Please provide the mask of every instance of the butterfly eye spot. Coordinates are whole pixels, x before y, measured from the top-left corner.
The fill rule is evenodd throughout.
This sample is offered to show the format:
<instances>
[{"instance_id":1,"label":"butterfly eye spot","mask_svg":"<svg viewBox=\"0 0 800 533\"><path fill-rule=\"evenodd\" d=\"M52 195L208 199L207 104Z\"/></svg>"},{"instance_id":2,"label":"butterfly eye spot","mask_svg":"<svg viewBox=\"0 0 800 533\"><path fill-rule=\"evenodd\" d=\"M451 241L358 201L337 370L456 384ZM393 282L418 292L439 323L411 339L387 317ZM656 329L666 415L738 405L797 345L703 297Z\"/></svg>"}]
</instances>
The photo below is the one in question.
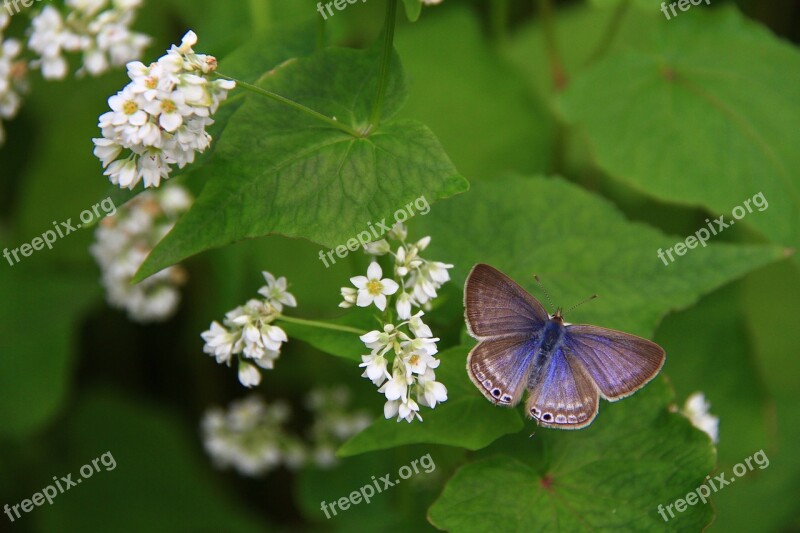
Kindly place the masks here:
<instances>
[{"instance_id":1,"label":"butterfly eye spot","mask_svg":"<svg viewBox=\"0 0 800 533\"><path fill-rule=\"evenodd\" d=\"M508 403L511 402L512 398L510 395L506 394L504 394L501 399L501 401Z\"/></svg>"},{"instance_id":2,"label":"butterfly eye spot","mask_svg":"<svg viewBox=\"0 0 800 533\"><path fill-rule=\"evenodd\" d=\"M552 420L552 418L553 418L551 413L544 413L541 418L545 421L548 422Z\"/></svg>"},{"instance_id":3,"label":"butterfly eye spot","mask_svg":"<svg viewBox=\"0 0 800 533\"><path fill-rule=\"evenodd\" d=\"M499 388L493 388L491 392L492 396L499 398L501 394L501 392Z\"/></svg>"}]
</instances>

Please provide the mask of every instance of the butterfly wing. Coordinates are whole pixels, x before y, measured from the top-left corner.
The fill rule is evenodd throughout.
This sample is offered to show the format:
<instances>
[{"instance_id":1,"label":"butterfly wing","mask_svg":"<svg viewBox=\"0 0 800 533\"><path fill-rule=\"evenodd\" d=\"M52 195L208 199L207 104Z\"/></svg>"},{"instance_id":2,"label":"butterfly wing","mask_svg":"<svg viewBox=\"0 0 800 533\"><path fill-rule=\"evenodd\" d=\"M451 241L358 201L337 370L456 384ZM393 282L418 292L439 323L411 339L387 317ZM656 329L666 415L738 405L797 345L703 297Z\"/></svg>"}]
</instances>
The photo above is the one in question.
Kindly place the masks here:
<instances>
[{"instance_id":1,"label":"butterfly wing","mask_svg":"<svg viewBox=\"0 0 800 533\"><path fill-rule=\"evenodd\" d=\"M518 404L527 384L534 352L534 345L532 341L516 334L512 336L485 340L481 342L470 351L467 360L467 369L469 377L486 398L497 404L508 406Z\"/></svg>"},{"instance_id":2,"label":"butterfly wing","mask_svg":"<svg viewBox=\"0 0 800 533\"><path fill-rule=\"evenodd\" d=\"M470 273L465 284L465 317L470 335L481 341L470 353L467 360L467 370L470 378L476 386L489 400L501 405L514 405L518 403L526 387L531 367L536 340L544 327L548 315L536 299L510 278L493 267L483 264L477 264Z\"/></svg>"},{"instance_id":3,"label":"butterfly wing","mask_svg":"<svg viewBox=\"0 0 800 533\"><path fill-rule=\"evenodd\" d=\"M611 402L630 395L648 383L660 370L664 364L666 355L663 348L649 340L626 333L590 325L568 325L564 336L563 345L569 359L577 359L594 381L603 397Z\"/></svg>"},{"instance_id":4,"label":"butterfly wing","mask_svg":"<svg viewBox=\"0 0 800 533\"><path fill-rule=\"evenodd\" d=\"M541 368L535 369L530 379L529 394L526 404L527 413L542 426L563 429L580 429L590 424L598 413L599 396L597 387L589 374L575 358L569 356L564 346L561 344L553 350Z\"/></svg>"},{"instance_id":5,"label":"butterfly wing","mask_svg":"<svg viewBox=\"0 0 800 533\"><path fill-rule=\"evenodd\" d=\"M465 316L470 335L479 340L492 337L515 336L525 336L542 329L549 316L540 303L523 288L503 273L486 264L476 264L466 280L464 294Z\"/></svg>"}]
</instances>

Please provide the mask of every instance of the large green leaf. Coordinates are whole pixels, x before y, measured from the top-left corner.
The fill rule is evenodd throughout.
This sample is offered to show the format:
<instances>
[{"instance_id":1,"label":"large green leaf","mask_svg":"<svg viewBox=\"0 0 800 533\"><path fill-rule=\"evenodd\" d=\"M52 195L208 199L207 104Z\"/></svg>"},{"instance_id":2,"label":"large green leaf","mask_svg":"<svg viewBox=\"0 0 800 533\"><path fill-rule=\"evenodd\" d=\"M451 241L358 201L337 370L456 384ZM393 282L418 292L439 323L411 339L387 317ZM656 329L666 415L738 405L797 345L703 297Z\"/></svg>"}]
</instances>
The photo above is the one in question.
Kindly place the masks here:
<instances>
[{"instance_id":1,"label":"large green leaf","mask_svg":"<svg viewBox=\"0 0 800 533\"><path fill-rule=\"evenodd\" d=\"M31 270L30 266L21 263L12 267L1 265L0 286L0 375L0 390L4 399L0 404L0 435L21 437L32 433L48 423L65 401L72 373L72 355L76 347L79 320L89 303L99 298L99 287L93 273L80 275Z\"/></svg>"},{"instance_id":2,"label":"large green leaf","mask_svg":"<svg viewBox=\"0 0 800 533\"><path fill-rule=\"evenodd\" d=\"M474 450L487 446L503 435L519 431L523 427L518 411L510 409L497 409L483 397L469 379L466 372L466 358L469 348L462 346L447 350L439 354L441 363L436 372L437 380L445 384L448 390L448 400L431 410L422 409L423 422L409 424L381 418L345 443L338 451L339 455L348 456L376 450L417 443L444 444Z\"/></svg>"},{"instance_id":3,"label":"large green leaf","mask_svg":"<svg viewBox=\"0 0 800 533\"><path fill-rule=\"evenodd\" d=\"M225 495L219 482L212 473L211 461L199 450L195 428L183 427L179 419L164 412L163 406L142 406L111 393L95 391L87 395L75 406L69 421L64 442L60 443L57 463L50 466L52 474L65 475L71 471L73 481L80 479L79 468L108 451L116 466L109 470L105 465L112 466L109 457L91 477L56 498L52 506L45 505L30 516L39 524L37 531L99 531L132 532L156 529L163 531L264 531L264 524L245 511L242 505ZM39 480L41 488L52 482L48 476ZM20 498L29 497L29 493L19 494Z\"/></svg>"},{"instance_id":4,"label":"large green leaf","mask_svg":"<svg viewBox=\"0 0 800 533\"><path fill-rule=\"evenodd\" d=\"M430 202L467 190L467 181L459 175L431 131L419 122L391 119L405 100L405 87L398 57L393 57L383 108L384 123L368 136L356 137L265 97L250 98L231 119L211 161L204 170L213 176L192 208L147 259L136 277L141 279L191 255L246 238L274 233L306 238L330 247L340 246L375 222L386 218L391 225L394 212L423 195ZM307 58L292 61L264 75L258 83L266 89L298 101L362 132L367 126L377 85L379 66L376 48L365 51L331 48Z\"/></svg>"},{"instance_id":5,"label":"large green leaf","mask_svg":"<svg viewBox=\"0 0 800 533\"><path fill-rule=\"evenodd\" d=\"M520 459L504 454L469 464L461 468L448 483L440 497L429 511L429 519L438 527L455 533L489 531L501 524L504 531L565 531L576 532L606 530L641 531L671 530L680 531L699 531L711 521L712 507L698 502L665 524L658 511L658 505L666 506L699 486L714 466L715 451L707 436L695 428L681 415L669 412L668 406L674 397L663 379L657 379L632 399L623 400L616 410L601 409L599 417L589 428L579 431L539 430L533 438L521 443ZM538 452L545 454L531 459L526 457Z\"/></svg>"},{"instance_id":6,"label":"large green leaf","mask_svg":"<svg viewBox=\"0 0 800 533\"><path fill-rule=\"evenodd\" d=\"M658 249L667 249L686 237L668 236L646 225L628 221L608 202L560 179L511 177L490 182L476 182L470 193L441 204L417 222L433 238L429 254L455 265L451 272L456 283L462 283L474 263L486 262L504 271L546 302L533 280L533 273L538 273L558 305L572 304L596 292L600 298L566 315L569 322L586 322L648 336L652 334L659 319L669 311L688 307L701 295L752 270L784 257L782 249L776 246L743 246L711 243L704 248L699 245L666 266L657 255Z\"/></svg>"},{"instance_id":7,"label":"large green leaf","mask_svg":"<svg viewBox=\"0 0 800 533\"><path fill-rule=\"evenodd\" d=\"M707 208L730 219L732 210L762 192L770 206L764 212L754 211L741 220L777 242L796 247L800 242L800 193L796 168L800 167L797 124L800 120L800 52L731 9L713 10L695 8L693 12L659 25L639 48L616 52L593 68L574 78L560 104L568 120L584 126L599 166L606 172L659 199Z\"/></svg>"},{"instance_id":8,"label":"large green leaf","mask_svg":"<svg viewBox=\"0 0 800 533\"><path fill-rule=\"evenodd\" d=\"M541 100L530 92L523 76L498 59L497 51L488 46L480 24L468 6L455 4L424 18L416 24L398 28L396 47L404 59L411 92L408 103L401 112L402 116L423 120L434 130L459 170L471 178L492 178L512 170L520 172L544 172L550 169L554 145L554 119Z\"/></svg>"}]
</instances>

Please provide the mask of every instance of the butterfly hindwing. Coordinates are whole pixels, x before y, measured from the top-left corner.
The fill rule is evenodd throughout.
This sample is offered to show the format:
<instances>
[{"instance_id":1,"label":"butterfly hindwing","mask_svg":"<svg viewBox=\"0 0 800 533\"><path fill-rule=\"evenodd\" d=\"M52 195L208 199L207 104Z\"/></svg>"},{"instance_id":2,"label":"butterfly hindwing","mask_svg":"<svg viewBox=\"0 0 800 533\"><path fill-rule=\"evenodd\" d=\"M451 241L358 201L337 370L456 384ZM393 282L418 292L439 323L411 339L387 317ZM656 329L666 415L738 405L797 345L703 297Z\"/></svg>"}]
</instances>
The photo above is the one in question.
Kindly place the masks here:
<instances>
[{"instance_id":1,"label":"butterfly hindwing","mask_svg":"<svg viewBox=\"0 0 800 533\"><path fill-rule=\"evenodd\" d=\"M568 356L562 345L551 351L550 357L544 362L540 372L534 372L529 383L529 394L526 404L527 413L542 426L563 429L580 429L590 424L597 414L599 401L597 386L582 365L576 360Z\"/></svg>"},{"instance_id":2,"label":"butterfly hindwing","mask_svg":"<svg viewBox=\"0 0 800 533\"><path fill-rule=\"evenodd\" d=\"M577 359L594 381L603 397L611 401L626 397L642 387L656 375L664 364L666 354L663 348L648 340L630 334L591 325L568 325L563 341L568 357Z\"/></svg>"},{"instance_id":3,"label":"butterfly hindwing","mask_svg":"<svg viewBox=\"0 0 800 533\"><path fill-rule=\"evenodd\" d=\"M526 387L533 357L534 348L530 340L520 336L489 339L481 342L470 351L467 360L467 369L469 377L479 390L490 400L497 404L510 406L518 403Z\"/></svg>"},{"instance_id":4,"label":"butterfly hindwing","mask_svg":"<svg viewBox=\"0 0 800 533\"><path fill-rule=\"evenodd\" d=\"M500 337L508 335L527 335L542 328L549 316L540 303L523 288L504 274L489 265L477 264L470 273L465 284L465 317L470 334L476 338Z\"/></svg>"}]
</instances>

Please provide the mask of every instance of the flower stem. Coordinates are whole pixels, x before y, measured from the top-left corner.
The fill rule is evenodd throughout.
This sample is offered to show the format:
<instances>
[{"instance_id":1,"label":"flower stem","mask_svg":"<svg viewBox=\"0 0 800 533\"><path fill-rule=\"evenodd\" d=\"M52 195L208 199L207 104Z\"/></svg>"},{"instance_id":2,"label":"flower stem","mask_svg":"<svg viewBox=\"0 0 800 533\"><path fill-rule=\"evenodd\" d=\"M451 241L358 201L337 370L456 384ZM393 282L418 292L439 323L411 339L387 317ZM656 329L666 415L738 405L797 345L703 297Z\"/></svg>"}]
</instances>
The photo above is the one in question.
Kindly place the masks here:
<instances>
[{"instance_id":1,"label":"flower stem","mask_svg":"<svg viewBox=\"0 0 800 533\"><path fill-rule=\"evenodd\" d=\"M263 96L265 96L326 123L331 126L351 135L355 137L361 137L365 136L349 126L338 121L301 104L280 95L257 86L217 72L218 77L236 82L237 86Z\"/></svg>"},{"instance_id":2,"label":"flower stem","mask_svg":"<svg viewBox=\"0 0 800 533\"><path fill-rule=\"evenodd\" d=\"M587 65L594 63L603 57L612 43L618 31L630 5L630 0L621 0L617 5L600 40L586 62Z\"/></svg>"},{"instance_id":3,"label":"flower stem","mask_svg":"<svg viewBox=\"0 0 800 533\"><path fill-rule=\"evenodd\" d=\"M551 70L551 74L554 88L559 91L566 87L568 80L566 72L559 52L555 28L554 12L552 2L552 0L539 0L539 12L542 19L546 47Z\"/></svg>"},{"instance_id":4,"label":"flower stem","mask_svg":"<svg viewBox=\"0 0 800 533\"><path fill-rule=\"evenodd\" d=\"M364 334L367 332L357 328L313 320L303 319L295 317L291 317L283 315L279 315L277 320L282 320L286 322L320 328L358 334L359 336Z\"/></svg>"},{"instance_id":5,"label":"flower stem","mask_svg":"<svg viewBox=\"0 0 800 533\"><path fill-rule=\"evenodd\" d=\"M372 110L370 118L368 131L372 131L379 126L381 117L382 110L393 52L393 40L396 21L397 5L397 0L387 0L387 5L383 33L384 31L384 43L382 60L379 73L377 95Z\"/></svg>"}]
</instances>

